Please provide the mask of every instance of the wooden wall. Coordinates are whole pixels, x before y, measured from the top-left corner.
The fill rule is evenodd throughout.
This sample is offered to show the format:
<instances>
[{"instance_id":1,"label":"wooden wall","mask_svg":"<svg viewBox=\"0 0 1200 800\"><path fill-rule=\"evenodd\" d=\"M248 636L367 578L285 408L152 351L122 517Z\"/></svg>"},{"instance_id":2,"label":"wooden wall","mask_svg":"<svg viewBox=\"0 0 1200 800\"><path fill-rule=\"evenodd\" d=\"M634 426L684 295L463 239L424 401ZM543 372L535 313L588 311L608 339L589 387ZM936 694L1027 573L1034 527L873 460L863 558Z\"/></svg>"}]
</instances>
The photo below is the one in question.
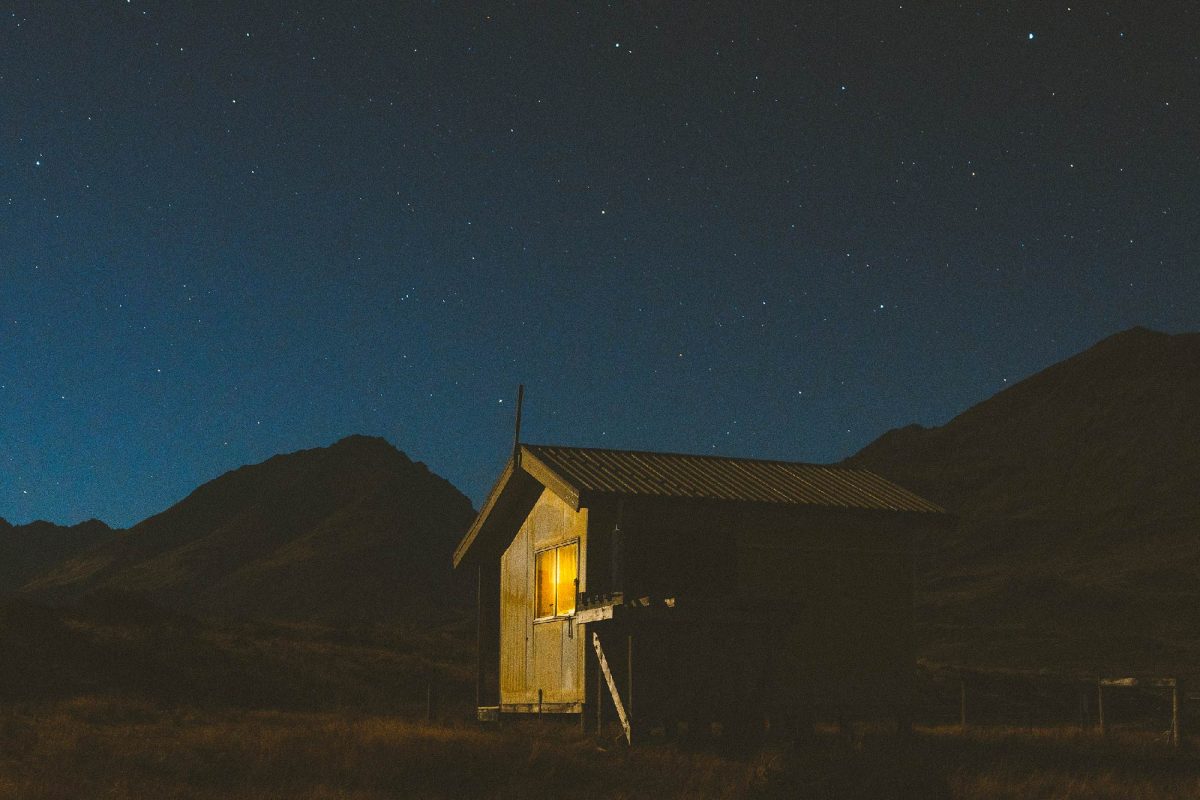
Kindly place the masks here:
<instances>
[{"instance_id":1,"label":"wooden wall","mask_svg":"<svg viewBox=\"0 0 1200 800\"><path fill-rule=\"evenodd\" d=\"M576 512L549 490L544 490L501 558L500 591L501 596L500 647L500 701L502 705L532 705L537 703L539 688L545 704L579 703L583 701L585 641L582 627L563 619L534 621L534 552L545 547L578 540L580 591L586 591L587 561L587 509Z\"/></svg>"}]
</instances>

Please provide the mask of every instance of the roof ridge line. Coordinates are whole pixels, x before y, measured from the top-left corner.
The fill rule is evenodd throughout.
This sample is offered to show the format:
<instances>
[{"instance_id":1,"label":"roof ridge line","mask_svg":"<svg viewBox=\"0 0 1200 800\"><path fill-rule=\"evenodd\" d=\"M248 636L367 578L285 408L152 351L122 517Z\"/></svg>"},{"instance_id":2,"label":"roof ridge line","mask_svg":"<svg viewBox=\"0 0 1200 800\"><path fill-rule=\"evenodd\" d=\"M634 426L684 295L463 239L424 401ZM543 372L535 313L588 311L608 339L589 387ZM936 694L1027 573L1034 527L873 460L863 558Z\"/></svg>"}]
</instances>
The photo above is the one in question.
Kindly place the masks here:
<instances>
[{"instance_id":1,"label":"roof ridge line","mask_svg":"<svg viewBox=\"0 0 1200 800\"><path fill-rule=\"evenodd\" d=\"M624 453L635 455L673 456L677 457L757 463L815 467L853 473L878 474L861 467L850 467L834 464L804 461L794 461L749 457L667 451L658 451L551 444L545 444L522 442L521 447L572 450L578 450L595 452Z\"/></svg>"}]
</instances>

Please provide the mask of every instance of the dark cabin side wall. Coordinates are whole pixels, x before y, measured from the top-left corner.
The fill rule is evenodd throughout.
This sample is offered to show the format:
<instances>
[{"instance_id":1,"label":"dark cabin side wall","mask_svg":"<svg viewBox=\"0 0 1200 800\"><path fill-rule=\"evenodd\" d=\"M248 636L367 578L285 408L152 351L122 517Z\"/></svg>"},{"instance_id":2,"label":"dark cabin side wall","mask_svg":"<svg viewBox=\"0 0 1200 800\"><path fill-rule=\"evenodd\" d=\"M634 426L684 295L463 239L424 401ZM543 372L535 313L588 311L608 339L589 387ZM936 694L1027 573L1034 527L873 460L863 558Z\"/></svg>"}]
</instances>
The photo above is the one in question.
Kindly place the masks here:
<instances>
[{"instance_id":1,"label":"dark cabin side wall","mask_svg":"<svg viewBox=\"0 0 1200 800\"><path fill-rule=\"evenodd\" d=\"M701 591L710 595L733 594L745 590L738 576L739 546L780 547L810 551L834 550L881 553L887 561L910 559L913 533L929 520L924 515L843 509L812 509L778 505L721 503L708 501L630 499L621 504L596 502L591 509L590 590L600 592L612 590L610 569L612 530L619 517L624 539L626 596L683 594ZM767 582L788 584L789 578L776 572L763 576Z\"/></svg>"},{"instance_id":2,"label":"dark cabin side wall","mask_svg":"<svg viewBox=\"0 0 1200 800\"><path fill-rule=\"evenodd\" d=\"M698 627L702 655L725 675L739 675L740 690L773 696L879 705L902 696L914 663L912 619L912 543L914 534L933 522L929 516L891 512L660 501L655 503L626 502L621 513L626 542L626 596L679 597L681 609L690 599L712 607ZM590 559L605 562L614 509L595 511ZM607 589L593 580L594 592Z\"/></svg>"},{"instance_id":3,"label":"dark cabin side wall","mask_svg":"<svg viewBox=\"0 0 1200 800\"><path fill-rule=\"evenodd\" d=\"M718 595L732 590L729 568L735 553L733 540L723 532L729 528L691 504L676 501L651 503L632 499L625 501L596 501L590 509L589 546L589 591L601 593L623 590L627 599L645 596L662 597L703 592ZM621 530L623 573L618 587L613 572L613 529L619 525Z\"/></svg>"},{"instance_id":4,"label":"dark cabin side wall","mask_svg":"<svg viewBox=\"0 0 1200 800\"><path fill-rule=\"evenodd\" d=\"M763 632L759 644L765 684L797 679L834 696L847 693L876 703L901 691L914 666L912 561L908 535L885 519L861 519L853 511L813 521L793 532L752 530L738 533L737 581L740 606L754 610L753 619Z\"/></svg>"}]
</instances>

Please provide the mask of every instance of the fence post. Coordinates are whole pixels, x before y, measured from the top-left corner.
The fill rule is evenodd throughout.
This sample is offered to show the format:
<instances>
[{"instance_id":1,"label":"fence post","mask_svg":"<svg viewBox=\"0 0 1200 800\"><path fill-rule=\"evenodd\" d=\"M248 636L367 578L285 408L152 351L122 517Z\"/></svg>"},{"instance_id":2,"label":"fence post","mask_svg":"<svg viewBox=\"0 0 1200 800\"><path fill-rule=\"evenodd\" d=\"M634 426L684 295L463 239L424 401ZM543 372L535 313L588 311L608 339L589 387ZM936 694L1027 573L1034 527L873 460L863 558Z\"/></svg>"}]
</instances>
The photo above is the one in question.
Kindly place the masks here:
<instances>
[{"instance_id":1,"label":"fence post","mask_svg":"<svg viewBox=\"0 0 1200 800\"><path fill-rule=\"evenodd\" d=\"M1177 676L1172 683L1172 707L1171 740L1172 746L1177 749L1181 746L1181 691L1180 680Z\"/></svg>"},{"instance_id":2,"label":"fence post","mask_svg":"<svg viewBox=\"0 0 1200 800\"><path fill-rule=\"evenodd\" d=\"M899 708L897 712L897 735L902 738L909 737L913 732L913 722L917 679L915 674L910 672L903 689L905 695L901 698Z\"/></svg>"},{"instance_id":3,"label":"fence post","mask_svg":"<svg viewBox=\"0 0 1200 800\"><path fill-rule=\"evenodd\" d=\"M1097 708L1098 730L1101 735L1106 735L1106 726L1104 710L1104 701L1103 684L1102 679L1097 679Z\"/></svg>"},{"instance_id":4,"label":"fence post","mask_svg":"<svg viewBox=\"0 0 1200 800\"><path fill-rule=\"evenodd\" d=\"M426 708L425 719L427 724L431 723L433 718L433 693L432 682L427 683L426 702Z\"/></svg>"},{"instance_id":5,"label":"fence post","mask_svg":"<svg viewBox=\"0 0 1200 800\"><path fill-rule=\"evenodd\" d=\"M967 697L965 676L960 676L960 726L963 732L967 730L968 723L967 712Z\"/></svg>"}]
</instances>

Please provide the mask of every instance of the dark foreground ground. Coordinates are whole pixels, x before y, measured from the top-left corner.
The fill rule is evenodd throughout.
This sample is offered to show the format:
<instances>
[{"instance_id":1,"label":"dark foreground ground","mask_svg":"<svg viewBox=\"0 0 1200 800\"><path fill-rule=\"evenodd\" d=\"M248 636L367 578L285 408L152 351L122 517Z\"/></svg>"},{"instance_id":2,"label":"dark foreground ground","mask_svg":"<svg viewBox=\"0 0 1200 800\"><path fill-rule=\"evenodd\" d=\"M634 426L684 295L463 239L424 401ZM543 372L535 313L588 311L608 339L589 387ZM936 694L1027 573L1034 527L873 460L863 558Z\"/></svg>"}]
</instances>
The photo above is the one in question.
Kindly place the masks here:
<instances>
[{"instance_id":1,"label":"dark foreground ground","mask_svg":"<svg viewBox=\"0 0 1200 800\"><path fill-rule=\"evenodd\" d=\"M299 712L199 709L110 697L79 697L46 703L10 705L0 710L0 798L266 798L374 800L385 798L798 798L1192 798L1200 796L1200 751L1188 745L1176 754L1155 733L1118 731L1107 739L1080 729L977 729L964 734L956 728L920 728L907 746L890 736L860 733L849 742L828 729L801 750L771 744L748 753L726 752L718 741L695 745L655 742L630 750L580 733L576 726L548 722L481 727L473 723L335 711Z\"/></svg>"},{"instance_id":2,"label":"dark foreground ground","mask_svg":"<svg viewBox=\"0 0 1200 800\"><path fill-rule=\"evenodd\" d=\"M890 735L859 731L847 739L824 727L803 747L733 748L717 739L687 745L655 739L634 749L580 733L577 723L509 723L484 728L470 721L473 690L471 623L452 616L419 625L211 623L164 611L129 597L95 598L86 609L52 609L17 600L0 605L0 799L166 798L257 800L268 798L370 800L386 798L851 798L1144 798L1200 798L1200 738L1173 752L1161 733L1169 724L1169 700L1160 690L1114 690L1104 703L1113 735L1104 739L1095 732L1095 681L1015 672L923 669L920 727L907 745ZM947 723L959 720L964 690L973 727L965 734ZM1184 714L1185 729L1200 731L1198 714ZM433 722L425 722L431 698Z\"/></svg>"}]
</instances>

